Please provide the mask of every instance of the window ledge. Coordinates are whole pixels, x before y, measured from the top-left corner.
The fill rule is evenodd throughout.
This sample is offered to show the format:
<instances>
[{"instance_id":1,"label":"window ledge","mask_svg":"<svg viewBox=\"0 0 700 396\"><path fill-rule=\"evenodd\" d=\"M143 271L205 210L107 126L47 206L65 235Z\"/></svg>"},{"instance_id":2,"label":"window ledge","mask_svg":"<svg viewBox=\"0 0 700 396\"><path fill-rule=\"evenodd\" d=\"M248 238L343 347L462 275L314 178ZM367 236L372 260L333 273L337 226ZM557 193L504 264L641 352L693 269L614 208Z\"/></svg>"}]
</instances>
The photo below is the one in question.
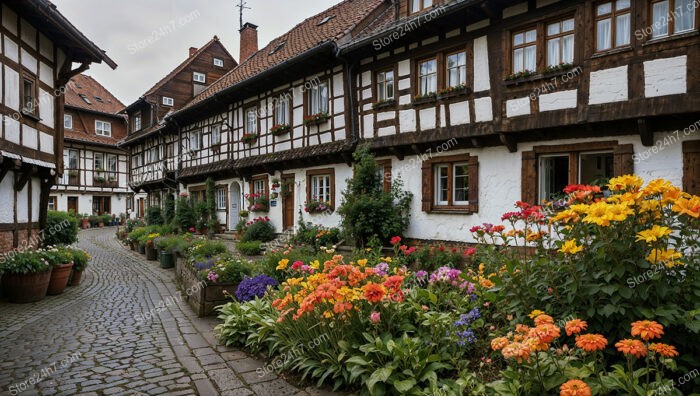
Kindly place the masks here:
<instances>
[{"instance_id":1,"label":"window ledge","mask_svg":"<svg viewBox=\"0 0 700 396\"><path fill-rule=\"evenodd\" d=\"M471 94L472 92L471 88L467 87L463 87L465 88L458 89L443 93L440 93L438 97L440 99L438 100L443 100L450 99L456 97L465 96Z\"/></svg>"},{"instance_id":2,"label":"window ledge","mask_svg":"<svg viewBox=\"0 0 700 396\"><path fill-rule=\"evenodd\" d=\"M438 101L438 96L436 95L434 96L428 96L417 99L414 99L412 103L415 106L430 103L434 103Z\"/></svg>"},{"instance_id":3,"label":"window ledge","mask_svg":"<svg viewBox=\"0 0 700 396\"><path fill-rule=\"evenodd\" d=\"M477 213L472 211L467 208L434 208L429 211L426 213L433 214L458 214L471 215Z\"/></svg>"},{"instance_id":4,"label":"window ledge","mask_svg":"<svg viewBox=\"0 0 700 396\"><path fill-rule=\"evenodd\" d=\"M651 39L643 43L642 46L648 46L671 41L685 38L694 37L700 35L700 31L694 30L695 31L682 32L684 33L669 34L668 36L656 38Z\"/></svg>"},{"instance_id":5,"label":"window ledge","mask_svg":"<svg viewBox=\"0 0 700 396\"><path fill-rule=\"evenodd\" d=\"M23 110L19 112L23 115L21 116L23 116L38 122L42 121L40 120L42 119L38 116Z\"/></svg>"},{"instance_id":6,"label":"window ledge","mask_svg":"<svg viewBox=\"0 0 700 396\"><path fill-rule=\"evenodd\" d=\"M508 80L504 80L503 85L506 87L518 86L519 85L543 80L555 78L566 74L570 72L582 68L578 65L574 65L567 69L558 70L546 72L542 71L534 75Z\"/></svg>"},{"instance_id":7,"label":"window ledge","mask_svg":"<svg viewBox=\"0 0 700 396\"><path fill-rule=\"evenodd\" d=\"M395 107L396 103L396 99L392 99L387 101L374 103L372 106L373 110L379 110L392 107Z\"/></svg>"},{"instance_id":8,"label":"window ledge","mask_svg":"<svg viewBox=\"0 0 700 396\"><path fill-rule=\"evenodd\" d=\"M608 56L622 53L631 51L634 49L630 46L623 46L625 47L621 47L607 50L599 51L595 53L590 57L593 59L600 58Z\"/></svg>"}]
</instances>

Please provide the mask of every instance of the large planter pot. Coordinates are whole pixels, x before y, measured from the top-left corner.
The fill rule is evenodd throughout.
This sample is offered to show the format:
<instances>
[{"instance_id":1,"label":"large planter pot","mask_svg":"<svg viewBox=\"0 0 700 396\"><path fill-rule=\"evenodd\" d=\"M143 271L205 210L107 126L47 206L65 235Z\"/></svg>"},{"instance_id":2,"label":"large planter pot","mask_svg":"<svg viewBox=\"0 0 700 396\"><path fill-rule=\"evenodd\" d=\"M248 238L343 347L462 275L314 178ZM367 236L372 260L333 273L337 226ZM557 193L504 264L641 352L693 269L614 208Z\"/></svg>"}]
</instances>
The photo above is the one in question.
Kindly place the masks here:
<instances>
[{"instance_id":1,"label":"large planter pot","mask_svg":"<svg viewBox=\"0 0 700 396\"><path fill-rule=\"evenodd\" d=\"M169 252L164 251L160 251L160 264L161 268L166 269L170 269L175 267L175 261L174 254Z\"/></svg>"},{"instance_id":2,"label":"large planter pot","mask_svg":"<svg viewBox=\"0 0 700 396\"><path fill-rule=\"evenodd\" d=\"M130 248L132 251L136 251L138 249L137 244L138 243L132 242L130 244Z\"/></svg>"},{"instance_id":3,"label":"large planter pot","mask_svg":"<svg viewBox=\"0 0 700 396\"><path fill-rule=\"evenodd\" d=\"M77 286L79 285L82 279L82 276L84 271L82 270L73 270L71 276L68 286L72 287Z\"/></svg>"},{"instance_id":4,"label":"large planter pot","mask_svg":"<svg viewBox=\"0 0 700 396\"><path fill-rule=\"evenodd\" d=\"M147 254L146 253L146 246L144 245L139 244L138 247L138 252L143 255Z\"/></svg>"},{"instance_id":5,"label":"large planter pot","mask_svg":"<svg viewBox=\"0 0 700 396\"><path fill-rule=\"evenodd\" d=\"M154 246L152 245L146 245L145 251L147 260L158 260L158 258L156 250Z\"/></svg>"},{"instance_id":6,"label":"large planter pot","mask_svg":"<svg viewBox=\"0 0 700 396\"><path fill-rule=\"evenodd\" d=\"M67 264L62 264L53 268L50 279L49 285L47 291L47 295L57 295L63 293L63 292L67 286L73 265L73 263L69 263Z\"/></svg>"},{"instance_id":7,"label":"large planter pot","mask_svg":"<svg viewBox=\"0 0 700 396\"><path fill-rule=\"evenodd\" d=\"M29 303L41 300L46 296L52 271L49 270L41 273L21 274L3 274L2 279L2 288L4 293L12 303Z\"/></svg>"},{"instance_id":8,"label":"large planter pot","mask_svg":"<svg viewBox=\"0 0 700 396\"><path fill-rule=\"evenodd\" d=\"M87 219L81 219L81 228L84 229L88 229L90 226L90 221Z\"/></svg>"},{"instance_id":9,"label":"large planter pot","mask_svg":"<svg viewBox=\"0 0 700 396\"><path fill-rule=\"evenodd\" d=\"M231 301L231 295L235 294L238 284L221 284L209 285L203 282L198 279L196 273L192 268L183 265L181 272L177 274L177 280L179 287L182 292L182 299L186 301L193 309L198 317L217 316L216 307L223 305Z\"/></svg>"}]
</instances>

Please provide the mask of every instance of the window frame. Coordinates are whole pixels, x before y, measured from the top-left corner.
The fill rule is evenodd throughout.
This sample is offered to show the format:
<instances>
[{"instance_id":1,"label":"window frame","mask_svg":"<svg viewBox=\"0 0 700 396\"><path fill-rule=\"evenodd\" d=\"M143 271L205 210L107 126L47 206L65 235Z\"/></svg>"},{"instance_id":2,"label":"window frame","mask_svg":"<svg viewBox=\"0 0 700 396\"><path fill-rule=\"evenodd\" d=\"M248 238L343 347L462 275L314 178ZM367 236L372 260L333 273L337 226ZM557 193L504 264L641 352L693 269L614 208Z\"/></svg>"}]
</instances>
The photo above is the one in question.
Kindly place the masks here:
<instances>
[{"instance_id":1,"label":"window frame","mask_svg":"<svg viewBox=\"0 0 700 396\"><path fill-rule=\"evenodd\" d=\"M270 198L269 189L269 178L267 174L262 175L258 175L252 177L249 183L249 191L251 195L259 192L263 192L268 199ZM256 184L257 183L261 183L265 189L262 190L258 190Z\"/></svg>"},{"instance_id":2,"label":"window frame","mask_svg":"<svg viewBox=\"0 0 700 396\"><path fill-rule=\"evenodd\" d=\"M228 207L228 192L226 188L226 187L221 186L217 186L215 190L216 211L226 211ZM223 192L223 198L221 195ZM223 206L222 203L222 198L223 200Z\"/></svg>"},{"instance_id":3,"label":"window frame","mask_svg":"<svg viewBox=\"0 0 700 396\"><path fill-rule=\"evenodd\" d=\"M93 152L93 172L98 172L96 173L105 172L104 163L105 156L104 153L98 152ZM97 165L97 159L100 158L100 161L101 165L99 168Z\"/></svg>"},{"instance_id":4,"label":"window frame","mask_svg":"<svg viewBox=\"0 0 700 396\"><path fill-rule=\"evenodd\" d=\"M573 64L576 50L576 38L575 34L576 28L576 21L574 15L548 21L544 25L544 59L545 67L555 67L561 64ZM549 58L549 44L550 40L554 40L559 39L558 51L559 61L555 65L550 65ZM564 62L563 58L564 50L563 39L569 36L573 36L573 50L571 62ZM548 32L549 25L558 24L560 29L559 33L551 35ZM564 21L573 20L573 29L565 32L563 31Z\"/></svg>"},{"instance_id":5,"label":"window frame","mask_svg":"<svg viewBox=\"0 0 700 396\"><path fill-rule=\"evenodd\" d=\"M440 89L440 67L439 54L434 55L434 56L417 60L416 63L416 96L427 96L433 94L437 95ZM421 73L421 66L425 63L431 62L431 60L435 62L435 91L430 91L422 92L422 78L424 77ZM433 73L424 75L429 77Z\"/></svg>"},{"instance_id":6,"label":"window frame","mask_svg":"<svg viewBox=\"0 0 700 396\"><path fill-rule=\"evenodd\" d=\"M429 213L451 213L472 214L478 212L479 189L478 191L479 167L478 157L467 153L459 155L445 156L434 158L424 161L422 169L422 211ZM456 166L467 165L467 187L468 201L454 201L455 189L455 173ZM441 168L447 168L447 201L438 200L438 192L439 181L437 175L437 171Z\"/></svg>"},{"instance_id":7,"label":"window frame","mask_svg":"<svg viewBox=\"0 0 700 396\"><path fill-rule=\"evenodd\" d=\"M223 59L214 57L213 60L213 66L218 67L224 68L224 61Z\"/></svg>"},{"instance_id":8,"label":"window frame","mask_svg":"<svg viewBox=\"0 0 700 396\"><path fill-rule=\"evenodd\" d=\"M21 73L20 92L20 112L24 115L36 118L38 117L39 91L39 85L37 76L26 72ZM26 93L26 83L31 83L31 108L27 110Z\"/></svg>"},{"instance_id":9,"label":"window frame","mask_svg":"<svg viewBox=\"0 0 700 396\"><path fill-rule=\"evenodd\" d=\"M48 200L48 202L47 206L49 211L56 211L57 209L57 197L55 196L50 196Z\"/></svg>"},{"instance_id":10,"label":"window frame","mask_svg":"<svg viewBox=\"0 0 700 396\"><path fill-rule=\"evenodd\" d=\"M306 175L306 202L313 198L313 179L319 177L329 177L330 189L330 207L335 208L336 183L335 176L335 168L324 168L322 169L317 169L307 170Z\"/></svg>"},{"instance_id":11,"label":"window frame","mask_svg":"<svg viewBox=\"0 0 700 396\"><path fill-rule=\"evenodd\" d=\"M308 94L305 96L307 101L306 105L307 109L307 115L314 115L324 113L330 115L331 87L330 81L328 78L324 78L320 83L313 86L308 90ZM314 109L314 95L318 95L318 109ZM322 92L321 87L325 85L327 94L324 102ZM323 107L321 103L326 103ZM321 108L325 107L325 109Z\"/></svg>"},{"instance_id":12,"label":"window frame","mask_svg":"<svg viewBox=\"0 0 700 396\"><path fill-rule=\"evenodd\" d=\"M170 107L173 107L174 105L174 98L165 96L163 96L162 99L162 105Z\"/></svg>"},{"instance_id":13,"label":"window frame","mask_svg":"<svg viewBox=\"0 0 700 396\"><path fill-rule=\"evenodd\" d=\"M80 170L80 153L78 149L74 149L70 148L68 150L68 164L67 169L70 170ZM71 164L71 154L75 152L75 157L76 167L72 167Z\"/></svg>"},{"instance_id":14,"label":"window frame","mask_svg":"<svg viewBox=\"0 0 700 396\"><path fill-rule=\"evenodd\" d=\"M107 137L111 137L112 135L112 123L107 121L97 120L96 118L95 123L95 134L99 136ZM100 130L98 127L98 123L102 123L103 129ZM108 130L104 129L105 126L109 126ZM99 132L102 131L102 133Z\"/></svg>"},{"instance_id":15,"label":"window frame","mask_svg":"<svg viewBox=\"0 0 700 396\"><path fill-rule=\"evenodd\" d=\"M678 32L675 31L676 27L676 18L672 16L675 12L677 8L676 5L676 0L651 0L648 5L648 23L652 30L657 21L654 18L654 4L664 2L662 1L667 1L668 5L668 12L666 16L665 23L667 28L667 32L665 35L654 37L654 31L649 37L649 41L657 41L671 38L675 36L680 36L697 31L699 22L697 8L693 8L693 27L690 29Z\"/></svg>"},{"instance_id":16,"label":"window frame","mask_svg":"<svg viewBox=\"0 0 700 396\"><path fill-rule=\"evenodd\" d=\"M260 136L260 118L258 115L258 106L247 107L244 111L244 129L243 127L244 134L255 134ZM252 119L249 117L251 113L255 115L255 123L250 123ZM249 128L254 124L256 130L252 131Z\"/></svg>"},{"instance_id":17,"label":"window frame","mask_svg":"<svg viewBox=\"0 0 700 396\"><path fill-rule=\"evenodd\" d=\"M143 128L142 121L142 114L139 110L139 112L135 113L132 119L132 132L136 132L141 130Z\"/></svg>"},{"instance_id":18,"label":"window frame","mask_svg":"<svg viewBox=\"0 0 700 396\"><path fill-rule=\"evenodd\" d=\"M468 86L469 79L468 73L469 55L466 49L461 48L457 50L445 53L444 60L444 89L455 88L461 86ZM450 70L448 60L451 56L457 55L464 54L465 62L463 66L459 66L455 69L459 70L462 67L464 67L465 74L465 78L463 83L455 85L450 85L449 79L450 77ZM440 91L440 87L438 85L438 91Z\"/></svg>"},{"instance_id":19,"label":"window frame","mask_svg":"<svg viewBox=\"0 0 700 396\"><path fill-rule=\"evenodd\" d=\"M204 73L193 71L192 77L193 81L193 83L200 84L206 84L206 73ZM201 75L202 79L198 79Z\"/></svg>"},{"instance_id":20,"label":"window frame","mask_svg":"<svg viewBox=\"0 0 700 396\"><path fill-rule=\"evenodd\" d=\"M421 12L429 8L431 8L435 5L436 1L432 0L407 0L408 2L408 7L407 7L409 15L413 15ZM413 7L413 3L414 1L418 1L420 3L418 9L414 10ZM431 1L429 5L425 5L427 1Z\"/></svg>"},{"instance_id":21,"label":"window frame","mask_svg":"<svg viewBox=\"0 0 700 396\"><path fill-rule=\"evenodd\" d=\"M197 151L201 150L202 146L202 134L201 129L197 128L188 132L188 149L192 151ZM193 147L192 143L193 141L193 137L196 137L197 146Z\"/></svg>"},{"instance_id":22,"label":"window frame","mask_svg":"<svg viewBox=\"0 0 700 396\"><path fill-rule=\"evenodd\" d=\"M222 128L223 130L222 124L218 123L220 124L215 124L211 126L211 130L210 141L212 146L220 146L222 143ZM214 132L218 130L218 139L214 139L215 136L217 136Z\"/></svg>"},{"instance_id":23,"label":"window frame","mask_svg":"<svg viewBox=\"0 0 700 396\"><path fill-rule=\"evenodd\" d=\"M396 72L394 68L389 68L380 70L375 73L375 82L374 86L375 90L375 97L378 103L382 102L386 102L395 101L397 92L396 91ZM392 81L391 86L392 96L389 98L386 91L389 86L387 83L386 75L391 73L392 77ZM381 84L379 79L382 74L385 78ZM384 98L381 97L383 92Z\"/></svg>"},{"instance_id":24,"label":"window frame","mask_svg":"<svg viewBox=\"0 0 700 396\"><path fill-rule=\"evenodd\" d=\"M594 38L594 53L602 53L631 47L632 43L634 26L634 0L630 0L630 6L622 10L617 10L616 5L618 0L604 0L592 3L594 8L593 12L594 24L593 22ZM616 45L617 31L616 27L617 21L617 17L626 14L630 14L630 30L629 34L630 40L627 44L623 44L619 46ZM598 22L606 19L610 19L610 26L611 36L610 47L606 49L600 49L597 47L598 39ZM611 12L602 16L597 15L597 10L599 6L606 3L611 3Z\"/></svg>"},{"instance_id":25,"label":"window frame","mask_svg":"<svg viewBox=\"0 0 700 396\"><path fill-rule=\"evenodd\" d=\"M64 129L72 130L73 128L73 116L70 114L64 114ZM66 126L67 122L65 121L68 121L69 126Z\"/></svg>"},{"instance_id":26,"label":"window frame","mask_svg":"<svg viewBox=\"0 0 700 396\"><path fill-rule=\"evenodd\" d=\"M273 126L282 125L288 125L292 126L292 120L291 101L289 95L283 94L278 97L273 109ZM286 111L284 111L284 122L280 122L279 118L282 113L280 109L282 103L286 103Z\"/></svg>"},{"instance_id":27,"label":"window frame","mask_svg":"<svg viewBox=\"0 0 700 396\"><path fill-rule=\"evenodd\" d=\"M511 31L510 38L510 65L509 67L512 74L523 72L537 73L539 66L539 58L542 45L539 41L542 35L541 29L541 25L547 25L546 21L537 24L519 28L516 30ZM535 65L534 70L525 69L525 49L533 46L535 47ZM515 72L515 51L522 48L523 52L523 70ZM531 42L527 42L527 33L535 30L535 39ZM519 34L523 34L523 43L518 45L515 44L515 36Z\"/></svg>"}]
</instances>

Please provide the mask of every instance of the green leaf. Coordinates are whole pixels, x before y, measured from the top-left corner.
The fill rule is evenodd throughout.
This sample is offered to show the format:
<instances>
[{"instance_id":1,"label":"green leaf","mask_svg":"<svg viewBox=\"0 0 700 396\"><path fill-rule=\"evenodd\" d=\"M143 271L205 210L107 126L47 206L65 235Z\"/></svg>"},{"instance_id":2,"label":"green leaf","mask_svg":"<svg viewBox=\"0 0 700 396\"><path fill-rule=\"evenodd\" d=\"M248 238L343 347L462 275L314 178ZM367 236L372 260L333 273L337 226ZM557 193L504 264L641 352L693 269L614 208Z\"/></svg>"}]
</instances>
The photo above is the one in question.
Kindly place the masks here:
<instances>
[{"instance_id":1,"label":"green leaf","mask_svg":"<svg viewBox=\"0 0 700 396\"><path fill-rule=\"evenodd\" d=\"M405 393L413 389L416 384L416 380L412 378L409 378L409 379L401 381L394 381L394 383L393 384L397 391L402 392L400 393Z\"/></svg>"},{"instance_id":2,"label":"green leaf","mask_svg":"<svg viewBox=\"0 0 700 396\"><path fill-rule=\"evenodd\" d=\"M368 381L367 384L368 389L372 392L376 383L381 382L386 382L393 372L393 368L389 367L382 367L373 372Z\"/></svg>"}]
</instances>

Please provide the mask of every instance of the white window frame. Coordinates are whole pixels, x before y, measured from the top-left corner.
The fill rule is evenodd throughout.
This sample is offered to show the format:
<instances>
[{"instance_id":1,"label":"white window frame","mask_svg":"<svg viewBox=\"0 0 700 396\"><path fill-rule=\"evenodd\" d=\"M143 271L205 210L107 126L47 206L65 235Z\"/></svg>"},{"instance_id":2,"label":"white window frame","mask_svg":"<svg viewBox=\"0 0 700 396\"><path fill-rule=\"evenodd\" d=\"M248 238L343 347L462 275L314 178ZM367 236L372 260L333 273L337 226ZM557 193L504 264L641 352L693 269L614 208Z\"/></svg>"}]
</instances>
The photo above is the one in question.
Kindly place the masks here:
<instances>
[{"instance_id":1,"label":"white window frame","mask_svg":"<svg viewBox=\"0 0 700 396\"><path fill-rule=\"evenodd\" d=\"M75 149L69 149L68 152L68 169L71 170L79 170L80 168L80 158L79 151ZM71 155L74 154L75 156L75 167L72 166L71 162Z\"/></svg>"},{"instance_id":2,"label":"white window frame","mask_svg":"<svg viewBox=\"0 0 700 396\"><path fill-rule=\"evenodd\" d=\"M174 106L174 100L173 98L164 96L162 99L162 103L164 106L168 106L170 107Z\"/></svg>"},{"instance_id":3,"label":"white window frame","mask_svg":"<svg viewBox=\"0 0 700 396\"><path fill-rule=\"evenodd\" d=\"M572 15L572 17L551 22L545 25L545 39L546 63L548 67L554 67L560 64L571 64L574 62L575 52L575 19ZM565 40L570 40L572 48L570 56L570 59L563 59L567 54L564 53ZM550 59L550 43L557 47L557 59ZM550 28L557 30L550 33ZM570 29L565 26L570 23Z\"/></svg>"},{"instance_id":4,"label":"white window frame","mask_svg":"<svg viewBox=\"0 0 700 396\"><path fill-rule=\"evenodd\" d=\"M140 112L136 114L135 113L133 120L133 133L142 129L142 116Z\"/></svg>"},{"instance_id":5,"label":"white window frame","mask_svg":"<svg viewBox=\"0 0 700 396\"><path fill-rule=\"evenodd\" d=\"M445 61L446 73L445 80L447 88L452 88L460 86L465 86L467 83L467 57L465 51L461 51L453 53L447 55ZM458 80L457 82L450 81L451 77L451 70L457 70ZM457 57L456 63L451 67L449 63L451 57ZM460 62L463 60L463 63Z\"/></svg>"},{"instance_id":6,"label":"white window frame","mask_svg":"<svg viewBox=\"0 0 700 396\"><path fill-rule=\"evenodd\" d=\"M245 118L245 134L258 134L258 116L257 114L258 112L256 107L246 109Z\"/></svg>"},{"instance_id":7,"label":"white window frame","mask_svg":"<svg viewBox=\"0 0 700 396\"><path fill-rule=\"evenodd\" d=\"M325 203L332 202L332 178L330 174L320 174L311 176L311 192L312 198Z\"/></svg>"},{"instance_id":8,"label":"white window frame","mask_svg":"<svg viewBox=\"0 0 700 396\"><path fill-rule=\"evenodd\" d=\"M329 84L328 80L325 80L311 87L309 91L309 115L313 115L321 113L329 113L329 102L330 98L329 91Z\"/></svg>"},{"instance_id":9,"label":"white window frame","mask_svg":"<svg viewBox=\"0 0 700 396\"><path fill-rule=\"evenodd\" d=\"M206 74L198 72L193 72L193 81L196 83L201 83L206 84Z\"/></svg>"},{"instance_id":10,"label":"white window frame","mask_svg":"<svg viewBox=\"0 0 700 396\"><path fill-rule=\"evenodd\" d=\"M419 12L430 7L432 7L433 3L433 0L408 0L409 2L410 8L410 12L411 14Z\"/></svg>"},{"instance_id":11,"label":"white window frame","mask_svg":"<svg viewBox=\"0 0 700 396\"><path fill-rule=\"evenodd\" d=\"M93 156L93 170L96 172L103 172L105 171L104 162L104 153L101 153L95 152ZM100 166L98 166L98 161L100 164Z\"/></svg>"},{"instance_id":12,"label":"white window frame","mask_svg":"<svg viewBox=\"0 0 700 396\"><path fill-rule=\"evenodd\" d=\"M196 151L201 149L201 130L197 129L190 131L188 135L189 145L189 149L192 150Z\"/></svg>"},{"instance_id":13,"label":"white window frame","mask_svg":"<svg viewBox=\"0 0 700 396\"><path fill-rule=\"evenodd\" d=\"M100 120L96 120L95 123L95 133L100 136L111 137L112 133L111 122L102 121Z\"/></svg>"},{"instance_id":14,"label":"white window frame","mask_svg":"<svg viewBox=\"0 0 700 396\"><path fill-rule=\"evenodd\" d=\"M377 98L379 102L394 100L395 98L395 82L394 69L390 70L385 70L377 73Z\"/></svg>"},{"instance_id":15,"label":"white window frame","mask_svg":"<svg viewBox=\"0 0 700 396\"><path fill-rule=\"evenodd\" d=\"M437 93L438 85L438 65L437 58L431 58L419 62L418 68L418 72L419 94L423 96L430 94ZM432 72L429 71L429 64L433 63Z\"/></svg>"},{"instance_id":16,"label":"white window frame","mask_svg":"<svg viewBox=\"0 0 700 396\"><path fill-rule=\"evenodd\" d=\"M437 164L434 169L435 189L435 206L449 206L449 169L450 165L446 164ZM444 189L448 195L445 200L441 199L441 193ZM441 175L443 169L447 172L444 178ZM443 183L448 183L443 187Z\"/></svg>"},{"instance_id":17,"label":"white window frame","mask_svg":"<svg viewBox=\"0 0 700 396\"><path fill-rule=\"evenodd\" d=\"M72 115L68 114L64 114L64 129L67 129L72 130L73 128L73 119Z\"/></svg>"},{"instance_id":18,"label":"white window frame","mask_svg":"<svg viewBox=\"0 0 700 396\"><path fill-rule=\"evenodd\" d=\"M274 125L290 125L290 101L288 96L281 95L275 106L275 114L274 116L275 120Z\"/></svg>"},{"instance_id":19,"label":"white window frame","mask_svg":"<svg viewBox=\"0 0 700 396\"><path fill-rule=\"evenodd\" d=\"M224 60L219 58L213 58L213 65L216 67L224 67Z\"/></svg>"},{"instance_id":20,"label":"white window frame","mask_svg":"<svg viewBox=\"0 0 700 396\"><path fill-rule=\"evenodd\" d=\"M211 133L211 144L214 145L220 145L221 143L221 137L222 137L221 133L222 129L222 125L221 124L217 124L212 126Z\"/></svg>"},{"instance_id":21,"label":"white window frame","mask_svg":"<svg viewBox=\"0 0 700 396\"><path fill-rule=\"evenodd\" d=\"M266 188L267 183L267 179L265 178L263 179L257 179L253 181L253 193L257 195L265 195L267 190Z\"/></svg>"},{"instance_id":22,"label":"white window frame","mask_svg":"<svg viewBox=\"0 0 700 396\"><path fill-rule=\"evenodd\" d=\"M595 13L596 45L596 51L600 52L622 47L629 46L631 42L632 18L630 1L627 1L628 4L625 8L623 0L612 0L607 2L596 3L594 13ZM629 30L625 33L626 41L620 41L622 39L618 33L623 33L619 30L619 19L624 18L629 19ZM610 31L609 39L603 48L598 47L601 34L601 29L606 26ZM615 30L612 30L613 24L614 19Z\"/></svg>"},{"instance_id":23,"label":"white window frame","mask_svg":"<svg viewBox=\"0 0 700 396\"><path fill-rule=\"evenodd\" d=\"M216 203L217 207L216 210L221 211L225 211L227 208L227 192L225 188L217 188L215 192L216 198Z\"/></svg>"}]
</instances>

